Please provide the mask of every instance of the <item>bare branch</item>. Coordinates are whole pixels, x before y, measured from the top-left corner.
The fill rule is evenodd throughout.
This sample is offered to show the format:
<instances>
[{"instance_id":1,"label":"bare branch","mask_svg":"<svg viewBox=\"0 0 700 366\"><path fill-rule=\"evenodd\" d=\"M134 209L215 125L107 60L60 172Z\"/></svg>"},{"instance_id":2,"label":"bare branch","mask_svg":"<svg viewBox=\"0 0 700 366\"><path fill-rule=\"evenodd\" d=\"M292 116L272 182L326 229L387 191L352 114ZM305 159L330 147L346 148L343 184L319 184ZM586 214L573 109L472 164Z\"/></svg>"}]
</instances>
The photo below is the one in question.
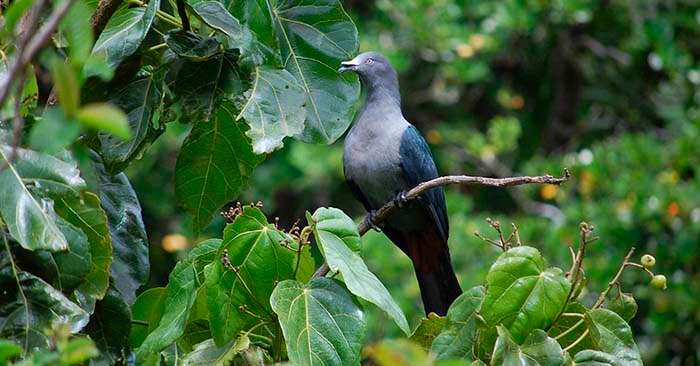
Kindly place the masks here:
<instances>
[{"instance_id":1,"label":"bare branch","mask_svg":"<svg viewBox=\"0 0 700 366\"><path fill-rule=\"evenodd\" d=\"M419 198L422 194L434 188L453 184L466 185L475 185L497 187L507 187L530 184L547 184L560 185L570 179L571 173L566 168L562 177L554 177L550 175L538 176L529 176L498 178L483 177L462 175L458 176L445 176L436 178L422 183L405 193L405 200L411 200ZM371 229L372 225L376 226L386 220L394 211L397 207L396 203L392 200L376 211L373 218L373 222L370 222L370 215L366 216L358 226L358 231L361 236ZM329 268L325 262L314 274L314 277L321 277L328 273Z\"/></svg>"},{"instance_id":2,"label":"bare branch","mask_svg":"<svg viewBox=\"0 0 700 366\"><path fill-rule=\"evenodd\" d=\"M9 94L14 82L28 65L36 56L44 45L50 40L52 35L58 26L62 18L65 16L74 0L65 0L58 5L52 12L43 26L39 30L27 43L23 49L18 50L17 54L13 61L8 68L8 72L5 77L0 82L0 106L4 105L5 101Z\"/></svg>"}]
</instances>

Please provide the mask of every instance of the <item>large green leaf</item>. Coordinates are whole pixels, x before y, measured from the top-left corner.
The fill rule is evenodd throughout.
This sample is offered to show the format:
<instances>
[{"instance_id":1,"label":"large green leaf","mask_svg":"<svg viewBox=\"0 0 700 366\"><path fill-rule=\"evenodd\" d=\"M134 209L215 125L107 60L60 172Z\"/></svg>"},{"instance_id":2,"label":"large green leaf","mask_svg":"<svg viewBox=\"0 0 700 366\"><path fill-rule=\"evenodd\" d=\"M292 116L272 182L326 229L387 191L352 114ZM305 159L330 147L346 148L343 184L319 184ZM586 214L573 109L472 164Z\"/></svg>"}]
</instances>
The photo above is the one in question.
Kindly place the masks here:
<instances>
[{"instance_id":1,"label":"large green leaf","mask_svg":"<svg viewBox=\"0 0 700 366\"><path fill-rule=\"evenodd\" d=\"M281 61L279 53L279 46L275 34L272 17L267 0L254 0L246 1L224 0L223 3L231 14L245 27L247 27L254 36L252 42L250 52L247 52L245 48L242 49L244 63L250 56L253 63L258 64L264 62L268 65L277 66L281 66Z\"/></svg>"},{"instance_id":2,"label":"large green leaf","mask_svg":"<svg viewBox=\"0 0 700 366\"><path fill-rule=\"evenodd\" d=\"M102 53L106 55L108 65L111 67L117 67L124 59L133 54L137 50L150 28L160 4L160 0L150 0L146 8L134 7L122 7L111 17L105 28L95 43L93 50L93 54Z\"/></svg>"},{"instance_id":3,"label":"large green leaf","mask_svg":"<svg viewBox=\"0 0 700 366\"><path fill-rule=\"evenodd\" d=\"M641 357L637 346L633 338L632 332L629 325L621 317L611 310L605 309L595 309L586 313L585 320L591 335L591 340L596 352L582 351L576 354L575 359L576 363L591 362L600 356L600 352L610 355L609 359L614 360L613 365L642 365Z\"/></svg>"},{"instance_id":4,"label":"large green leaf","mask_svg":"<svg viewBox=\"0 0 700 366\"><path fill-rule=\"evenodd\" d=\"M487 276L487 290L482 307L481 314L488 324L494 325L499 324L506 326L517 342L522 342L533 329L547 329L562 310L566 303L570 288L570 283L559 268L546 268L546 263L537 249L530 247L520 246L503 253L491 267Z\"/></svg>"},{"instance_id":5,"label":"large green leaf","mask_svg":"<svg viewBox=\"0 0 700 366\"><path fill-rule=\"evenodd\" d=\"M199 62L206 60L210 58L219 52L219 44L216 39L209 37L203 37L195 33L178 29L170 32L165 36L165 41L169 48L179 56L192 61Z\"/></svg>"},{"instance_id":6,"label":"large green leaf","mask_svg":"<svg viewBox=\"0 0 700 366\"><path fill-rule=\"evenodd\" d=\"M7 168L0 172L0 202L0 213L12 236L25 248L31 250L39 249L56 250L64 250L69 247L66 239L55 223L55 214L51 200L46 198L35 197L28 188L29 183L34 190L57 194L75 192L84 188L85 184L75 167L54 157L29 150L18 149L16 159L10 163L11 147L4 145L0 145L0 164L8 164Z\"/></svg>"},{"instance_id":7,"label":"large green leaf","mask_svg":"<svg viewBox=\"0 0 700 366\"><path fill-rule=\"evenodd\" d=\"M108 132L99 132L99 151L106 169L109 173L114 174L120 172L134 159L139 157L164 130L157 121L162 101L164 73L159 71L155 71L139 77L114 92L110 92L107 96L112 104L120 108L127 116L131 137L125 140Z\"/></svg>"},{"instance_id":8,"label":"large green leaf","mask_svg":"<svg viewBox=\"0 0 700 366\"><path fill-rule=\"evenodd\" d=\"M215 342L211 339L206 340L194 346L193 351L187 354L183 361L183 366L223 366L230 365L234 357L241 352L249 348L250 344L250 339L244 333L237 338L230 341L221 347L216 346Z\"/></svg>"},{"instance_id":9,"label":"large green leaf","mask_svg":"<svg viewBox=\"0 0 700 366\"><path fill-rule=\"evenodd\" d=\"M90 364L105 365L124 364L128 355L128 340L132 321L130 308L123 299L121 294L112 287L110 287L102 300L98 301L95 307L95 310L85 331L94 341L100 351L99 357Z\"/></svg>"},{"instance_id":10,"label":"large green leaf","mask_svg":"<svg viewBox=\"0 0 700 366\"><path fill-rule=\"evenodd\" d=\"M255 72L253 84L248 92L249 96L237 119L244 117L250 128L246 134L252 139L254 152L259 154L268 153L282 146L282 140L286 137L295 136L303 130L306 113L305 105L306 101L304 91L295 78L288 71L281 69L273 69L265 67L257 67Z\"/></svg>"},{"instance_id":11,"label":"large green leaf","mask_svg":"<svg viewBox=\"0 0 700 366\"><path fill-rule=\"evenodd\" d=\"M211 332L217 345L223 345L237 336L240 331L248 329L264 320L274 319L269 302L270 295L278 281L294 278L297 260L296 252L282 245L285 240L294 246L291 238L268 223L263 213L257 208L245 207L241 215L231 224L226 227L221 250L206 277ZM233 269L222 264L224 250L228 251L228 259ZM310 260L310 256L301 256L302 260Z\"/></svg>"},{"instance_id":12,"label":"large green leaf","mask_svg":"<svg viewBox=\"0 0 700 366\"><path fill-rule=\"evenodd\" d=\"M237 71L236 61L238 56L235 52L227 51L216 55L202 62L185 61L180 68L171 70L170 78L174 78L172 89L177 101L182 105L182 114L181 121L196 124L210 121L217 112L221 101L227 99L233 99L243 92L244 88Z\"/></svg>"},{"instance_id":13,"label":"large green leaf","mask_svg":"<svg viewBox=\"0 0 700 366\"><path fill-rule=\"evenodd\" d=\"M483 300L485 294L485 290L483 286L477 286L465 292L456 299L450 307L446 317L447 321L443 330L434 340L431 347L431 352L439 359L464 358L468 360L474 360L477 358L473 350L477 337L478 327L476 317L477 311Z\"/></svg>"},{"instance_id":14,"label":"large green leaf","mask_svg":"<svg viewBox=\"0 0 700 366\"><path fill-rule=\"evenodd\" d=\"M85 192L80 194L60 196L54 199L56 213L67 221L79 228L87 237L89 244L89 252L91 259L90 269L80 286L79 290L84 293L100 299L104 296L109 286L109 272L112 261L112 245L106 215L102 208L98 196L90 192Z\"/></svg>"},{"instance_id":15,"label":"large green leaf","mask_svg":"<svg viewBox=\"0 0 700 366\"><path fill-rule=\"evenodd\" d=\"M286 342L287 352L291 363L297 365L358 365L360 360L360 348L365 335L366 326L364 314L349 292L333 280L325 278L315 278L305 285L293 280L282 281L276 287L270 298L270 303L279 320Z\"/></svg>"},{"instance_id":16,"label":"large green leaf","mask_svg":"<svg viewBox=\"0 0 700 366\"><path fill-rule=\"evenodd\" d=\"M564 365L566 359L564 353L556 340L547 336L546 332L538 329L532 332L525 340L522 344L518 344L513 338L506 328L502 326L497 327L499 336L496 343L491 361L491 365L506 366L560 366Z\"/></svg>"},{"instance_id":17,"label":"large green leaf","mask_svg":"<svg viewBox=\"0 0 700 366\"><path fill-rule=\"evenodd\" d=\"M178 339L183 333L192 307L196 298L198 289L203 281L202 272L205 264L212 261L221 243L221 239L211 239L201 243L189 253L186 259L179 262L170 274L167 289L167 295L164 301L164 310L158 325L146 338L136 352L137 360L142 360L152 354L157 353Z\"/></svg>"},{"instance_id":18,"label":"large green leaf","mask_svg":"<svg viewBox=\"0 0 700 366\"><path fill-rule=\"evenodd\" d=\"M337 0L287 0L278 2L269 10L284 62L284 68L296 77L303 89L307 100L307 110L305 130L300 136L306 142L331 143L341 136L352 121L355 106L359 98L359 81L353 76L345 78L336 71L341 61L351 59L358 50L359 42L357 30L354 24Z\"/></svg>"},{"instance_id":19,"label":"large green leaf","mask_svg":"<svg viewBox=\"0 0 700 366\"><path fill-rule=\"evenodd\" d=\"M129 343L132 349L138 348L152 331L157 328L164 311L165 299L167 295L167 290L163 287L155 287L142 292L131 307L133 324L130 330Z\"/></svg>"},{"instance_id":20,"label":"large green leaf","mask_svg":"<svg viewBox=\"0 0 700 366\"><path fill-rule=\"evenodd\" d=\"M381 282L367 267L360 255L352 249L359 249L359 234L353 221L339 209L333 208L318 208L313 216L315 238L321 249L331 270L340 272L347 287L350 292L374 304L387 313L406 334L411 334L404 314Z\"/></svg>"},{"instance_id":21,"label":"large green leaf","mask_svg":"<svg viewBox=\"0 0 700 366\"><path fill-rule=\"evenodd\" d=\"M210 222L213 214L225 204L235 198L247 181L256 165L260 163L263 157L255 155L245 134L244 125L234 120L234 112L230 105L224 104L217 109L214 118L207 122L202 120L194 125L179 154L176 166L175 193L180 204L184 205L192 215L195 228L199 231Z\"/></svg>"},{"instance_id":22,"label":"large green leaf","mask_svg":"<svg viewBox=\"0 0 700 366\"><path fill-rule=\"evenodd\" d=\"M8 246L3 245L0 255L0 287L4 293L0 298L0 338L13 339L26 350L36 347L49 347L50 343L44 331L56 322L66 323L72 332L79 332L88 322L89 314L71 301L62 293L37 276L21 270L11 260Z\"/></svg>"},{"instance_id":23,"label":"large green leaf","mask_svg":"<svg viewBox=\"0 0 700 366\"><path fill-rule=\"evenodd\" d=\"M135 192L131 186L124 172L113 176L108 174L97 164L100 183L100 192L101 204L106 214L113 250L113 257L110 272L113 278L114 286L122 295L127 304L132 304L136 297L135 292L148 280L150 267L148 253L148 241L141 214L141 208Z\"/></svg>"},{"instance_id":24,"label":"large green leaf","mask_svg":"<svg viewBox=\"0 0 700 366\"><path fill-rule=\"evenodd\" d=\"M228 12L219 1L193 1L189 3L193 10L208 26L221 32L227 36L227 49L235 48L240 49L241 53L245 55L251 51L253 37L250 31L247 27L241 25L239 21Z\"/></svg>"},{"instance_id":25,"label":"large green leaf","mask_svg":"<svg viewBox=\"0 0 700 366\"><path fill-rule=\"evenodd\" d=\"M420 319L420 322L409 338L413 342L423 347L426 351L430 349L435 338L440 334L447 322L446 317L442 317L432 312L427 315L427 318Z\"/></svg>"}]
</instances>

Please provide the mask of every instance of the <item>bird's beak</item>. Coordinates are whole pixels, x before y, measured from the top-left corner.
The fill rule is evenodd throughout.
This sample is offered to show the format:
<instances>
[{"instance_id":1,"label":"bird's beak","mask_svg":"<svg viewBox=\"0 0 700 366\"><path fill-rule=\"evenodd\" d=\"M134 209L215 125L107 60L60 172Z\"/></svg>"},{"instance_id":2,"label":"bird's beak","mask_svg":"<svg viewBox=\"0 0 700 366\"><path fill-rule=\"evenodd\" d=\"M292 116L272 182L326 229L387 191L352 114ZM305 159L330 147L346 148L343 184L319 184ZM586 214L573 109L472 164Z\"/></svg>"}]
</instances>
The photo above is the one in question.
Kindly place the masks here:
<instances>
[{"instance_id":1,"label":"bird's beak","mask_svg":"<svg viewBox=\"0 0 700 366\"><path fill-rule=\"evenodd\" d=\"M345 61L341 62L341 66L339 67L338 72L343 73L347 71L351 71L355 70L358 65L355 60L351 60L349 61Z\"/></svg>"}]
</instances>

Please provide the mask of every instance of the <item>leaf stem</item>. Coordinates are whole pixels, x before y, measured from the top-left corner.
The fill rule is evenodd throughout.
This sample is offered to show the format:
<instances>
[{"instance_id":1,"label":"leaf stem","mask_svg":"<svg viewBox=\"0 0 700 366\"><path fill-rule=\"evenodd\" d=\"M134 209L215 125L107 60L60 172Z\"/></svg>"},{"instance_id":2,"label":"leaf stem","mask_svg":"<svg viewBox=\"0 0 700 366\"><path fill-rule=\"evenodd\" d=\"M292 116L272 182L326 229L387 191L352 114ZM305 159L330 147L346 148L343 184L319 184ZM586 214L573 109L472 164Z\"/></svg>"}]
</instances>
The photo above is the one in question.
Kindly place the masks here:
<instances>
[{"instance_id":1,"label":"leaf stem","mask_svg":"<svg viewBox=\"0 0 700 366\"><path fill-rule=\"evenodd\" d=\"M574 317L583 318L584 316L583 314L577 313L562 313L562 316L569 317Z\"/></svg>"},{"instance_id":2,"label":"leaf stem","mask_svg":"<svg viewBox=\"0 0 700 366\"><path fill-rule=\"evenodd\" d=\"M589 329L586 329L577 339L568 346L562 350L565 352L567 352L574 347L579 343L588 335L589 331Z\"/></svg>"},{"instance_id":3,"label":"leaf stem","mask_svg":"<svg viewBox=\"0 0 700 366\"><path fill-rule=\"evenodd\" d=\"M554 337L555 340L558 340L562 338L574 330L579 326L584 323L584 319L581 319L567 330Z\"/></svg>"},{"instance_id":4,"label":"leaf stem","mask_svg":"<svg viewBox=\"0 0 700 366\"><path fill-rule=\"evenodd\" d=\"M162 43L158 44L148 48L148 51L156 51L167 47L167 44L165 43Z\"/></svg>"},{"instance_id":5,"label":"leaf stem","mask_svg":"<svg viewBox=\"0 0 700 366\"><path fill-rule=\"evenodd\" d=\"M609 292L618 282L620 277L629 263L629 261L635 250L633 246L628 252L623 261L623 262L618 271L611 281L608 284L607 288L603 291L602 291L597 300L591 309L597 308L601 306L605 300L606 297Z\"/></svg>"}]
</instances>

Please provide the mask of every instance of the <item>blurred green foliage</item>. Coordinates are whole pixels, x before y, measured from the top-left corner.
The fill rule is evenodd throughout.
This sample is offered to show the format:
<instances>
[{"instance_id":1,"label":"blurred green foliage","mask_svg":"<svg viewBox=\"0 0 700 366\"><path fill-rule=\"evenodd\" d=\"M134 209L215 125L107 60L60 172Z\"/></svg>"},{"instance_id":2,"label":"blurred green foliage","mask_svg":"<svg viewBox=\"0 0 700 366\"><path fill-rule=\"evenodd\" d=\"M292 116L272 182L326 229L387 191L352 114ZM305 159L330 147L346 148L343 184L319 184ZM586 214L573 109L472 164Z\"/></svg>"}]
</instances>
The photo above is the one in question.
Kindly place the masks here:
<instances>
[{"instance_id":1,"label":"blurred green foliage","mask_svg":"<svg viewBox=\"0 0 700 366\"><path fill-rule=\"evenodd\" d=\"M540 248L563 268L570 262L568 245L577 240L579 221L592 222L600 239L590 246L587 258L588 291L599 292L620 264L612 259L622 257L629 246L637 246L637 254L652 253L657 257L656 272L669 274L669 286L666 292L650 291L644 274L627 273L624 280L639 302L638 314L631 322L646 363L685 365L700 363L700 299L696 294L700 292L700 148L697 143L700 133L700 9L696 1L633 2L617 0L505 0L501 1L423 0L345 1L360 30L362 49L382 51L399 70L405 117L420 128L432 147L442 174L465 174L500 176L523 174L559 174L568 166L575 178L561 187L529 187L506 189L452 187L446 192L451 225L450 242L453 261L464 289L480 283L500 251L474 236L474 231L490 235L486 217L517 224L523 243ZM342 140L331 146L308 145L292 140L258 167L241 201L264 201L266 212L287 228L308 209L331 205L360 216L364 213L342 181ZM152 284L165 284L179 246L171 246L174 233L184 234L194 244L188 217L174 204L173 175L176 153L187 129L185 125L174 124L143 159L128 170L141 201L152 247ZM419 292L409 260L381 234L373 232L364 237L362 253L372 271L380 277L414 325L422 315ZM400 335L400 331L377 308L368 307L371 339ZM224 222L219 219L201 235L219 234Z\"/></svg>"}]
</instances>

